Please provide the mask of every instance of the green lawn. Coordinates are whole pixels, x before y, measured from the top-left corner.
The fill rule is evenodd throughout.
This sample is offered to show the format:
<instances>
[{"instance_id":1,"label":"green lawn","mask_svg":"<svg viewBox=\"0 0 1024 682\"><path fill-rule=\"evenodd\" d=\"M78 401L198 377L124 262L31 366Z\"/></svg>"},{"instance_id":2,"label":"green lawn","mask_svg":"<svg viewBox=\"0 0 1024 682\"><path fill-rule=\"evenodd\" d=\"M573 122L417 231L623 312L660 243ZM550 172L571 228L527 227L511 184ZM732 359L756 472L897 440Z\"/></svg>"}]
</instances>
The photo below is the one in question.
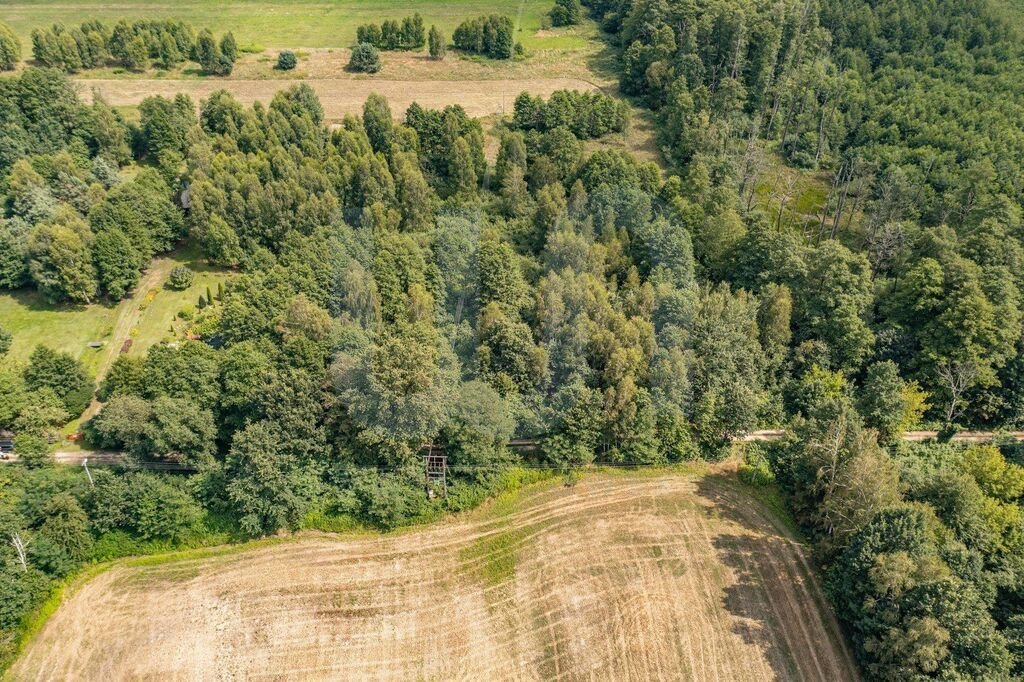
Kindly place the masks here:
<instances>
[{"instance_id":1,"label":"green lawn","mask_svg":"<svg viewBox=\"0 0 1024 682\"><path fill-rule=\"evenodd\" d=\"M215 295L218 282L225 282L231 273L210 267L203 262L196 250L186 247L154 260L149 271L156 284L141 288L117 304L96 304L85 306L55 306L47 303L33 290L0 293L0 324L13 333L13 345L5 361L25 361L37 345L44 344L81 358L90 372L101 378L117 354L125 338L133 338L132 354L140 354L155 343L184 334L186 323L174 320L179 310L195 307L199 296L209 287ZM185 291L175 291L162 286L170 269L179 264L186 264L196 272L194 284ZM105 348L93 349L86 345L91 341L105 342Z\"/></svg>"},{"instance_id":2,"label":"green lawn","mask_svg":"<svg viewBox=\"0 0 1024 682\"><path fill-rule=\"evenodd\" d=\"M13 343L7 358L17 361L26 360L36 346L42 344L81 357L90 371L95 371L104 350L87 348L87 343L91 341L104 341L109 339L119 307L110 305L68 306L54 306L47 303L33 289L0 293L0 324L13 334Z\"/></svg>"},{"instance_id":3,"label":"green lawn","mask_svg":"<svg viewBox=\"0 0 1024 682\"><path fill-rule=\"evenodd\" d=\"M121 19L172 19L185 21L197 28L207 27L217 34L232 30L241 46L285 47L344 47L354 43L357 25L407 16L419 11L427 25L436 24L449 36L455 27L467 18L484 14L496 13L510 16L517 25L517 38L528 48L535 46L558 49L582 47L586 39L575 35L540 38L534 37L543 17L553 6L553 0L406 0L398 1L376 0L234 0L223 2L216 0L183 0L174 4L163 0L140 0L112 3L106 0L16 0L0 2L0 20L10 24L21 38L25 52L30 55L32 29L59 21L69 25L89 19L98 19L112 24Z\"/></svg>"},{"instance_id":4,"label":"green lawn","mask_svg":"<svg viewBox=\"0 0 1024 682\"><path fill-rule=\"evenodd\" d=\"M197 254L189 250L174 253L171 259L174 264L185 264L195 272L194 282L191 287L183 291L172 290L161 285L147 292L143 303L136 305L136 311L130 333L133 343L130 354L142 354L151 346L160 341L183 337L189 324L177 318L178 312L185 309L196 310L199 295L204 295L208 287L215 297L218 290L218 283L225 283L232 273L208 265L199 258Z\"/></svg>"}]
</instances>

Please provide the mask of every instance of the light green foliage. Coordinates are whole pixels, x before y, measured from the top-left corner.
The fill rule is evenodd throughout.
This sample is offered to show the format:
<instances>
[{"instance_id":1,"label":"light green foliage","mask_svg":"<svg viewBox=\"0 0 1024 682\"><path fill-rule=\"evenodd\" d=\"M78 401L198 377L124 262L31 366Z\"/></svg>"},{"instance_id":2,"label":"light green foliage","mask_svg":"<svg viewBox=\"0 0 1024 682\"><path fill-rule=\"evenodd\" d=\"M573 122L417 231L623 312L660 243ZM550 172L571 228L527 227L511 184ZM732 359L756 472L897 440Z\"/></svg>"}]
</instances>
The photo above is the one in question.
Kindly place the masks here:
<instances>
[{"instance_id":1,"label":"light green foliage","mask_svg":"<svg viewBox=\"0 0 1024 682\"><path fill-rule=\"evenodd\" d=\"M35 433L30 430L17 434L14 443L14 447L20 461L30 468L38 468L52 464L49 445L46 438Z\"/></svg>"},{"instance_id":2,"label":"light green foliage","mask_svg":"<svg viewBox=\"0 0 1024 682\"><path fill-rule=\"evenodd\" d=\"M95 267L90 256L90 248L93 236L84 220L69 210L62 210L49 221L38 225L29 235L27 248L30 274L37 287L51 301L70 301L78 303L88 303L96 297L98 286Z\"/></svg>"},{"instance_id":3,"label":"light green foliage","mask_svg":"<svg viewBox=\"0 0 1024 682\"><path fill-rule=\"evenodd\" d=\"M864 381L859 402L859 409L868 425L878 430L883 442L893 442L918 422L927 406L924 402L925 398L914 382L906 382L899 377L897 365L890 361L869 365Z\"/></svg>"},{"instance_id":4,"label":"light green foliage","mask_svg":"<svg viewBox=\"0 0 1024 682\"><path fill-rule=\"evenodd\" d=\"M171 271L166 282L165 286L177 290L184 290L189 288L193 283L195 278L192 270L186 266L176 266Z\"/></svg>"},{"instance_id":5,"label":"light green foliage","mask_svg":"<svg viewBox=\"0 0 1024 682\"><path fill-rule=\"evenodd\" d=\"M428 50L431 58L437 60L443 60L447 50L447 39L440 29L436 26L432 25L429 32L428 39Z\"/></svg>"},{"instance_id":6,"label":"light green foliage","mask_svg":"<svg viewBox=\"0 0 1024 682\"><path fill-rule=\"evenodd\" d=\"M20 41L11 28L6 23L0 23L0 70L14 70L21 57L21 46Z\"/></svg>"}]
</instances>

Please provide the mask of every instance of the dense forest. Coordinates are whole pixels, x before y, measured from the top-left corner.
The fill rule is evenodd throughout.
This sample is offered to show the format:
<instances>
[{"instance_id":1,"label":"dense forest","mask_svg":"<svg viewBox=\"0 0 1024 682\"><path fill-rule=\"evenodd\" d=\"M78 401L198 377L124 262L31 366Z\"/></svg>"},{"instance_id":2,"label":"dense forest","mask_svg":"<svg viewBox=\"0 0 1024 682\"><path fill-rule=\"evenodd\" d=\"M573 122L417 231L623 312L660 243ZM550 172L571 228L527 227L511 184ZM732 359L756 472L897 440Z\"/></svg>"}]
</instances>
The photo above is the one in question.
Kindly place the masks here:
<instances>
[{"instance_id":1,"label":"dense forest","mask_svg":"<svg viewBox=\"0 0 1024 682\"><path fill-rule=\"evenodd\" d=\"M22 620L61 579L89 560L351 519L386 529L479 502L523 462L567 470L593 463L649 465L728 455L734 437L760 427L787 426L783 443L747 447L740 475L751 481L776 480L815 550L839 616L868 679L1005 679L1024 673L1024 468L1014 446L905 445L899 437L910 426L1024 427L1022 157L1019 38L994 4L934 0L925 8L905 0L751 3L734 0L592 0L586 4L620 52L622 90L655 113L668 172L600 142L629 127L628 107L606 95L560 92L543 101L524 94L501 126L496 161L487 162L482 125L455 105L440 111L412 105L399 121L381 96L331 129L311 88L300 85L247 109L222 90L205 100L149 98L132 124L101 101L83 106L59 71L31 68L0 81L0 287L34 286L50 300L85 303L130 292L150 257L187 239L212 263L239 273L195 315L196 340L120 357L98 387L73 357L40 347L25 364L0 360L0 428L15 431L27 465L3 469L0 525L13 539L1 549L0 622L8 652ZM185 473L97 472L92 484L80 472L48 467L46 436L81 411L95 390L104 407L84 428L88 445L126 451L138 462ZM827 178L825 204L811 220L794 220L780 207L795 199L772 176L795 168ZM465 23L452 38L458 49L513 55L507 20L492 17ZM424 496L421 448L430 443L445 446L450 472L448 498ZM516 436L538 440L538 450L522 456L505 447Z\"/></svg>"},{"instance_id":2,"label":"dense forest","mask_svg":"<svg viewBox=\"0 0 1024 682\"><path fill-rule=\"evenodd\" d=\"M1024 672L1024 520L1020 505L1024 481L1020 450L977 447L908 446L898 434L921 419L952 429L959 423L998 429L1024 426L1024 346L1021 339L1024 229L1021 222L1022 107L1020 38L995 3L937 0L923 4L901 0L775 3L590 0L589 6L621 49L621 87L657 112L662 149L685 188L673 208L692 237L698 277L721 281L758 298L762 310L791 310L791 327L759 317L763 353L782 359L762 380L773 415L792 427L784 445L750 449L742 472L750 481L775 477L790 497L794 514L814 543L839 615L869 679L1005 679ZM811 221L783 220L788 191L776 179L771 191L779 207L767 210L756 189L777 158L792 166L818 171L831 179L825 205ZM786 334L781 356L773 356L764 340L775 329Z\"/></svg>"}]
</instances>

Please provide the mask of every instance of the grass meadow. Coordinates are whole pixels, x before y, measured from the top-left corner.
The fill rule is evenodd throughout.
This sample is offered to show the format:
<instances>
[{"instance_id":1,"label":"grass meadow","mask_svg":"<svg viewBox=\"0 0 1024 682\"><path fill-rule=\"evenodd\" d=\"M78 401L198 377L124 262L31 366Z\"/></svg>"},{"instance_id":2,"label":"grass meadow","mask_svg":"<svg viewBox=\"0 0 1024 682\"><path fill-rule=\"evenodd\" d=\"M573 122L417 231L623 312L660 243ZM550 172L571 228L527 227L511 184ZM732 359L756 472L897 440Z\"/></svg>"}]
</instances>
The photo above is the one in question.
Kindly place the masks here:
<instances>
[{"instance_id":1,"label":"grass meadow","mask_svg":"<svg viewBox=\"0 0 1024 682\"><path fill-rule=\"evenodd\" d=\"M230 273L207 266L193 248L185 248L154 260L148 272L143 275L143 284L129 297L117 303L96 303L89 305L55 305L48 303L32 289L0 292L0 321L13 335L13 345L3 362L25 362L37 345L45 345L81 358L87 369L100 380L127 337L133 339L132 354L139 354L160 341L182 335L187 324L176 317L179 311L194 308L208 286L215 295L218 284L226 281ZM182 292L166 288L162 285L172 268L183 263L195 271L193 285ZM89 348L88 342L104 342L103 348ZM153 285L146 284L147 279L153 280Z\"/></svg>"},{"instance_id":2,"label":"grass meadow","mask_svg":"<svg viewBox=\"0 0 1024 682\"><path fill-rule=\"evenodd\" d=\"M585 39L575 34L537 36L544 16L553 6L553 0L404 0L400 2L385 0L231 0L184 0L170 4L164 0L140 0L112 3L102 0L16 0L0 3L0 20L9 24L21 38L24 52L31 52L31 30L57 22L73 25L92 18L113 24L119 20L162 19L182 20L197 28L207 27L218 34L231 30L243 49L287 47L347 47L355 41L357 26L366 23L379 23L386 19L399 19L417 11L422 15L426 25L437 24L449 37L457 25L467 18L494 13L510 16L517 25L517 38L525 47L578 48L585 44Z\"/></svg>"}]
</instances>

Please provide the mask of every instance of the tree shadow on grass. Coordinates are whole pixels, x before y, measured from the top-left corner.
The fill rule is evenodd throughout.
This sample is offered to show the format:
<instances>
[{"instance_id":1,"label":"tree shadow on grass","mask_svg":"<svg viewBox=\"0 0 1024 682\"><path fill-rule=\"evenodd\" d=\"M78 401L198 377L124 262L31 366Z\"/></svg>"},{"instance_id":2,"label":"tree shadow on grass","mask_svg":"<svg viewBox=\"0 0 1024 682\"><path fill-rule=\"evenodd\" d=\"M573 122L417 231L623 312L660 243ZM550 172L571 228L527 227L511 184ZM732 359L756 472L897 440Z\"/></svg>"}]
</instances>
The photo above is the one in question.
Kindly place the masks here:
<instances>
[{"instance_id":1,"label":"tree shadow on grass","mask_svg":"<svg viewBox=\"0 0 1024 682\"><path fill-rule=\"evenodd\" d=\"M588 39L600 47L586 57L586 67L598 77L612 81L613 84L607 87L601 88L607 94L613 95L620 94L618 86L620 75L620 69L618 49L611 43L612 35L601 32Z\"/></svg>"},{"instance_id":2,"label":"tree shadow on grass","mask_svg":"<svg viewBox=\"0 0 1024 682\"><path fill-rule=\"evenodd\" d=\"M50 302L38 291L30 287L25 287L20 289L10 290L4 290L0 292L11 297L21 306L29 310L37 312L80 312L87 309L87 304L67 302L57 303ZM89 305L96 305L109 310L116 309L118 301L110 301L105 298L100 298Z\"/></svg>"}]
</instances>

